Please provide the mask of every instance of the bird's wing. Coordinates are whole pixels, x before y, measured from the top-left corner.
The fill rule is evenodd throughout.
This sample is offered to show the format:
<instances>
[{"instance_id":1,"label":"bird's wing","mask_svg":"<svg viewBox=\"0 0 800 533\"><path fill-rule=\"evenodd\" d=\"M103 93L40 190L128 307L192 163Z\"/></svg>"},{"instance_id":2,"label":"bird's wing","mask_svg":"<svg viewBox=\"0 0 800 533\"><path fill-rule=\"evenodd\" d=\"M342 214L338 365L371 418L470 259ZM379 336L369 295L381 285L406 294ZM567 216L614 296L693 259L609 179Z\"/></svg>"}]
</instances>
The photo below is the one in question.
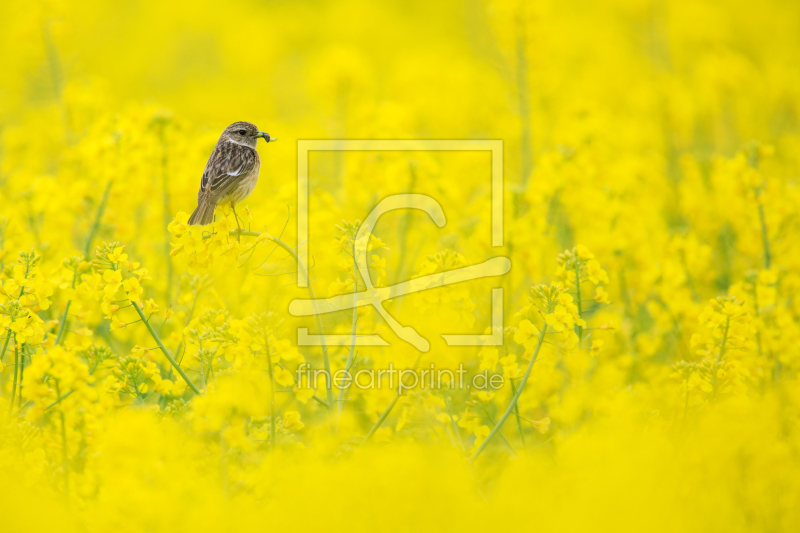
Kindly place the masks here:
<instances>
[{"instance_id":1,"label":"bird's wing","mask_svg":"<svg viewBox=\"0 0 800 533\"><path fill-rule=\"evenodd\" d=\"M211 201L215 203L220 199L254 169L257 161L257 156L254 149L231 142L223 142L216 146L206 166L201 183L200 194L206 196Z\"/></svg>"}]
</instances>

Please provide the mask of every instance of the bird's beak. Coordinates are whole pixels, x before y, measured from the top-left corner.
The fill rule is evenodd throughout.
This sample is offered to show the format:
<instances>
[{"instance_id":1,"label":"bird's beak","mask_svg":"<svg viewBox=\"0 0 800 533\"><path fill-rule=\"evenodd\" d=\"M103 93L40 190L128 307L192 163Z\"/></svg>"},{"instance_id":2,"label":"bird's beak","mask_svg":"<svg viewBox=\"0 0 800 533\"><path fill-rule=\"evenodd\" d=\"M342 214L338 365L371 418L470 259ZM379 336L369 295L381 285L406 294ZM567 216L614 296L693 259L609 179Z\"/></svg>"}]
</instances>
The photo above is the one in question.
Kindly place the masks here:
<instances>
[{"instance_id":1,"label":"bird's beak","mask_svg":"<svg viewBox=\"0 0 800 533\"><path fill-rule=\"evenodd\" d=\"M269 134L267 133L262 132L258 132L258 133L255 138L264 138L267 143L272 142L274 142L278 140L277 138L271 138Z\"/></svg>"}]
</instances>

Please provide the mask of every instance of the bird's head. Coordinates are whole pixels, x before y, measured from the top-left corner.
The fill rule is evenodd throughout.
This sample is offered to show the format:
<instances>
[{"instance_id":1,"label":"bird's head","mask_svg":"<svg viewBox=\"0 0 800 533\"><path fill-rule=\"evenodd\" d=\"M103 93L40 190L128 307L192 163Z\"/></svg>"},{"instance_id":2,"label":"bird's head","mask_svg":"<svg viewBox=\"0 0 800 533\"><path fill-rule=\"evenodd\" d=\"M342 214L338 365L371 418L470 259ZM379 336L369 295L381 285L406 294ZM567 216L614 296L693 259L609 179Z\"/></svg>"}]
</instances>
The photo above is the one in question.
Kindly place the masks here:
<instances>
[{"instance_id":1,"label":"bird's head","mask_svg":"<svg viewBox=\"0 0 800 533\"><path fill-rule=\"evenodd\" d=\"M222 135L220 140L233 142L255 148L259 138L263 138L267 143L277 141L277 138L272 138L268 133L260 132L254 124L244 121L240 121L232 124L226 128Z\"/></svg>"}]
</instances>

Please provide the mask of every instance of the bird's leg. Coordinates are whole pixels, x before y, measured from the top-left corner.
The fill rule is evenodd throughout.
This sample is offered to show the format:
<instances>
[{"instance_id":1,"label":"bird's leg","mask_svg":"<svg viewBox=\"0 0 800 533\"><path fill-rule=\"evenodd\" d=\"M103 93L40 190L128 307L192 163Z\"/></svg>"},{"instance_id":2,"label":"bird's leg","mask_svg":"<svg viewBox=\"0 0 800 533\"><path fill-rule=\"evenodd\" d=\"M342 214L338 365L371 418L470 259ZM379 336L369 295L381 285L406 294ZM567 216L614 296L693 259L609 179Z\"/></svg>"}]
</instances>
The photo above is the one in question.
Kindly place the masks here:
<instances>
[{"instance_id":1,"label":"bird's leg","mask_svg":"<svg viewBox=\"0 0 800 533\"><path fill-rule=\"evenodd\" d=\"M235 205L232 201L231 203L231 207L233 211L237 224L237 241L240 241L241 237L241 228L239 222L238 215L235 210Z\"/></svg>"}]
</instances>

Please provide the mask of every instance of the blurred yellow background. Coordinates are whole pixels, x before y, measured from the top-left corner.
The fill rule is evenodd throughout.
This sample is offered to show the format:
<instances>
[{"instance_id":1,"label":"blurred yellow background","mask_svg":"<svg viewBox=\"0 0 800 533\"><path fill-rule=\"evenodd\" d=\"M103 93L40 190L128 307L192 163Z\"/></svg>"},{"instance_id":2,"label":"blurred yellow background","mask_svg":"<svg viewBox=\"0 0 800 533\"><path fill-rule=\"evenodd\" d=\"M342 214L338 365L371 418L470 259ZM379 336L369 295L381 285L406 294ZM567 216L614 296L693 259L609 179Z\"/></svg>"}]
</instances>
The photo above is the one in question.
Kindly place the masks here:
<instances>
[{"instance_id":1,"label":"blurred yellow background","mask_svg":"<svg viewBox=\"0 0 800 533\"><path fill-rule=\"evenodd\" d=\"M800 387L800 251L800 3L772 0L756 4L737 0L406 1L50 2L0 2L0 494L4 531L137 531L320 528L335 530L538 529L632 531L795 531L800 529ZM389 213L371 230L374 246L366 254L372 283L379 287L507 255L513 268L502 278L459 284L393 300L386 310L432 342L425 354L402 342L372 309L322 316L326 335L382 335L389 347L297 347L297 326L320 334L315 317L290 317L287 304L308 294L296 286L297 141L309 139L495 139L504 142L504 247L491 248L490 156L485 152L312 152L309 161L310 276L318 298L351 293L365 284L353 271L354 230L382 198L407 191L435 197L448 218L441 230L423 213ZM262 160L259 185L237 211L252 234L236 239L232 213L220 205L214 226L187 228L204 166L223 128L238 120L250 121L280 141L257 146ZM415 387L411 390L297 386L295 370L304 363L318 369L446 368L498 374L506 381L498 391ZM491 288L504 289L502 346L448 348L440 334L491 333ZM166 357L179 361L183 379Z\"/></svg>"}]
</instances>

